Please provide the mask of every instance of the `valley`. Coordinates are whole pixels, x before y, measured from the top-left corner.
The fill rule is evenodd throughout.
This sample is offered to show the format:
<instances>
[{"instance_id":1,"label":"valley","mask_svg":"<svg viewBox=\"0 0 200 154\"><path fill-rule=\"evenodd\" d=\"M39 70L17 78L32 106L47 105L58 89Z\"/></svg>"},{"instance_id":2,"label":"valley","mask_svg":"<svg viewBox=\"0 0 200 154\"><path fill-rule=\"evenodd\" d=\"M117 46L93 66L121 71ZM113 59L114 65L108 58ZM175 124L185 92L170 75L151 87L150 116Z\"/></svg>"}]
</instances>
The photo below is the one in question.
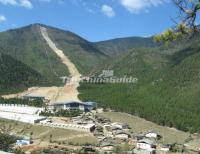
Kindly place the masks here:
<instances>
[{"instance_id":1,"label":"valley","mask_svg":"<svg viewBox=\"0 0 200 154\"><path fill-rule=\"evenodd\" d=\"M72 149L81 150L83 145L91 144L95 150L100 151L105 148L100 143L104 142L104 138L114 150L123 149L129 151L138 146L141 135L146 140L145 133L151 131L155 132L162 136L161 140L158 139L154 140L158 154L162 146L169 144L175 146L175 150L169 153L178 153L182 150L186 153L197 153L199 149L200 113L199 102L200 68L199 57L200 59L199 32L192 38L187 38L166 44L156 44L151 38L140 38L134 37L117 39L100 42L90 42L71 32L62 30L44 25L40 24L34 24L18 29L0 33L0 80L0 93L1 97L0 104L0 113L5 117L8 113L3 108L6 104L8 108L16 105L21 108L21 111L9 111L14 118L23 114L22 118L17 118L18 122L14 123L11 121L3 119L1 122L1 132L12 134L24 137L31 136L34 143L27 146L22 146L27 152L38 150L50 149L54 147L59 150L64 149L67 151ZM113 78L120 77L133 77L138 79L138 83L89 83L86 79L82 81L82 77L96 78L94 77L108 78L101 75L103 71L113 71ZM127 124L130 128L117 130L127 138L118 140L115 130L110 130L106 127L112 127L118 123L122 125ZM23 113L28 104L23 103L33 104L37 108L41 107L43 111L39 113ZM30 114L39 119L32 122L27 121L26 117L30 117ZM66 83L62 82L64 78L68 79ZM96 130L90 132L94 125ZM15 42L18 37L19 42ZM14 42L9 46L9 42ZM22 45L18 46L21 41Z\"/></svg>"}]
</instances>

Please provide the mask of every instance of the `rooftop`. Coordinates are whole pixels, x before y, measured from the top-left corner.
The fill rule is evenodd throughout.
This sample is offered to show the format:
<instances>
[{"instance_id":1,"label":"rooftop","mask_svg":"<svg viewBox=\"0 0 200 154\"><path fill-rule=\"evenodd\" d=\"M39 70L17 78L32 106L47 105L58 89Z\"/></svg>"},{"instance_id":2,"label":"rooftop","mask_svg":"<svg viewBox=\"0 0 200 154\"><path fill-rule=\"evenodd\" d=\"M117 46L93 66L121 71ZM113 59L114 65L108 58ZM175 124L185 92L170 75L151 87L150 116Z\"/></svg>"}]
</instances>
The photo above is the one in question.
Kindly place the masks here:
<instances>
[{"instance_id":1,"label":"rooftop","mask_svg":"<svg viewBox=\"0 0 200 154\"><path fill-rule=\"evenodd\" d=\"M45 119L46 117L34 115L24 114L16 113L8 112L4 112L0 111L0 118L12 120L24 122L28 123L32 123L37 120L41 119Z\"/></svg>"},{"instance_id":2,"label":"rooftop","mask_svg":"<svg viewBox=\"0 0 200 154\"><path fill-rule=\"evenodd\" d=\"M18 105L12 104L6 105L8 104L0 104L0 111L3 112L9 112L13 113L26 114L32 115L36 114L41 111L43 110L43 108L31 107Z\"/></svg>"},{"instance_id":3,"label":"rooftop","mask_svg":"<svg viewBox=\"0 0 200 154\"><path fill-rule=\"evenodd\" d=\"M144 143L152 145L156 144L154 142L154 141L147 139L141 139L143 140L139 140L138 143Z\"/></svg>"}]
</instances>

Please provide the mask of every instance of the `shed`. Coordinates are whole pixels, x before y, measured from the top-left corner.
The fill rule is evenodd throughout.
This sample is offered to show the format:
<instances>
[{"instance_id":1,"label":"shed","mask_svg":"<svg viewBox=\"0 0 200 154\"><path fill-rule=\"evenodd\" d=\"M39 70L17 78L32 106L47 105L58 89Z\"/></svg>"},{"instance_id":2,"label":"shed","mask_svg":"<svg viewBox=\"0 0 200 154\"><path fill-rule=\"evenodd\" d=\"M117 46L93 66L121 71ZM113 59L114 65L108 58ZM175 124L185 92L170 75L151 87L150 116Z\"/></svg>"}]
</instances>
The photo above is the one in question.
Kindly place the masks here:
<instances>
[{"instance_id":1,"label":"shed","mask_svg":"<svg viewBox=\"0 0 200 154\"><path fill-rule=\"evenodd\" d=\"M139 140L136 145L137 148L140 149L144 149L145 150L149 149L156 148L156 146L154 142L154 141L147 139L141 139L143 140Z\"/></svg>"},{"instance_id":2,"label":"shed","mask_svg":"<svg viewBox=\"0 0 200 154\"><path fill-rule=\"evenodd\" d=\"M110 152L114 150L114 145L112 143L108 142L102 142L100 145L100 149L105 152Z\"/></svg>"},{"instance_id":3,"label":"shed","mask_svg":"<svg viewBox=\"0 0 200 154\"><path fill-rule=\"evenodd\" d=\"M154 131L149 131L151 132L147 132L145 135L146 137L151 138L159 139L163 137L162 136L156 132Z\"/></svg>"},{"instance_id":4,"label":"shed","mask_svg":"<svg viewBox=\"0 0 200 154\"><path fill-rule=\"evenodd\" d=\"M163 146L162 144L160 150L164 152L168 152L172 150L173 145L169 144L164 144Z\"/></svg>"},{"instance_id":5,"label":"shed","mask_svg":"<svg viewBox=\"0 0 200 154\"><path fill-rule=\"evenodd\" d=\"M119 130L114 133L115 138L124 139L128 139L129 137L129 135L125 132L121 130Z\"/></svg>"},{"instance_id":6,"label":"shed","mask_svg":"<svg viewBox=\"0 0 200 154\"><path fill-rule=\"evenodd\" d=\"M32 141L27 139L20 139L22 140L17 140L16 143L17 146L21 146L28 145L32 144Z\"/></svg>"}]
</instances>

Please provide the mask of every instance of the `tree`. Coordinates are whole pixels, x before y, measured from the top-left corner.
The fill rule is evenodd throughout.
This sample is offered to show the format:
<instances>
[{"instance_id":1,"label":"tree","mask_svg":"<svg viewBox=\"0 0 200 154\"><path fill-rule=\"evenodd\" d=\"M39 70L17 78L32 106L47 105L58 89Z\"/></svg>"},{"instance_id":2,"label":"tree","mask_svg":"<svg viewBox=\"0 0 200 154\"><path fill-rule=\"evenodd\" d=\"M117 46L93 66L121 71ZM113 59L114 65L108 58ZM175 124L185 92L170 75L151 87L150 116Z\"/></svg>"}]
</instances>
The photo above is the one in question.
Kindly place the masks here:
<instances>
[{"instance_id":1,"label":"tree","mask_svg":"<svg viewBox=\"0 0 200 154\"><path fill-rule=\"evenodd\" d=\"M196 32L197 28L196 22L197 18L197 14L199 13L200 7L200 0L173 0L174 3L181 13L179 15L180 21L176 23L176 25L173 29L169 29L161 34L155 36L154 39L155 42L167 42L176 40L176 39L184 36L185 35L192 35Z\"/></svg>"},{"instance_id":2,"label":"tree","mask_svg":"<svg viewBox=\"0 0 200 154\"><path fill-rule=\"evenodd\" d=\"M196 30L196 23L197 15L200 9L200 0L173 0L175 4L178 8L180 11L180 17L182 18L181 21L184 25L194 31Z\"/></svg>"}]
</instances>

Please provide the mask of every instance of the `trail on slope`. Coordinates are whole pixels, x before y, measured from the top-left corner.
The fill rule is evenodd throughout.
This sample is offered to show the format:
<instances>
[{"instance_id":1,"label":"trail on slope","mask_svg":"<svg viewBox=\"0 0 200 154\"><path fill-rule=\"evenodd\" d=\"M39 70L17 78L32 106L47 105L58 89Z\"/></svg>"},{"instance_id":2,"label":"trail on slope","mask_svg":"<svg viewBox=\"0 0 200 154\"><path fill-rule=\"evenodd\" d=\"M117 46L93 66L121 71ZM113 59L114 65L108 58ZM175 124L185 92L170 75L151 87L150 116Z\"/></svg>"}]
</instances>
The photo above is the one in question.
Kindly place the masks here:
<instances>
[{"instance_id":1,"label":"trail on slope","mask_svg":"<svg viewBox=\"0 0 200 154\"><path fill-rule=\"evenodd\" d=\"M81 75L76 67L71 61L63 52L62 50L58 49L55 43L51 40L49 36L46 28L42 27L40 27L40 30L42 35L44 39L47 43L48 45L56 54L61 60L64 65L68 68L71 78L71 80L67 83L66 84L62 89L60 89L54 99L56 99L51 101L52 102L56 102L69 101L73 100L74 101L81 101L78 99L78 95L79 93L77 89L79 87L79 83Z\"/></svg>"},{"instance_id":2,"label":"trail on slope","mask_svg":"<svg viewBox=\"0 0 200 154\"><path fill-rule=\"evenodd\" d=\"M68 57L64 54L62 50L58 49L55 43L51 40L49 36L46 28L42 27L39 28L41 35L46 42L47 44L57 56L61 59L62 63L66 66L69 71L71 79L66 83L64 87L33 87L28 89L28 90L21 93L6 95L1 96L6 99L15 98L17 97L20 98L26 95L39 96L43 96L48 100L50 101L49 104L53 104L68 101L80 101L78 98L79 93L77 89L79 86L81 75L74 64L72 63ZM48 54L47 50L46 53L47 54Z\"/></svg>"}]
</instances>

